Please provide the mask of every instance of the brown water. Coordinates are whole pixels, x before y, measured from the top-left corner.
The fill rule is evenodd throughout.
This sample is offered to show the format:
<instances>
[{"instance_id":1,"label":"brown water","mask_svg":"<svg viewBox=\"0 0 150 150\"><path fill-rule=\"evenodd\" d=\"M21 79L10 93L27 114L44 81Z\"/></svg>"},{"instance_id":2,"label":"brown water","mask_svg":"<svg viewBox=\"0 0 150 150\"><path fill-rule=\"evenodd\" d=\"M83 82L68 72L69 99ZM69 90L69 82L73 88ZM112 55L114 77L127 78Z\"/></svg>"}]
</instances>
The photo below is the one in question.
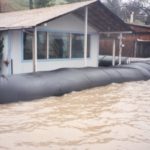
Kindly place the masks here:
<instances>
[{"instance_id":1,"label":"brown water","mask_svg":"<svg viewBox=\"0 0 150 150\"><path fill-rule=\"evenodd\" d=\"M61 97L53 97L32 102L19 103L6 105L0 105L0 150L150 150L150 81L145 82L136 82L120 84L113 84L105 87L101 87L83 91L81 92L74 92Z\"/></svg>"}]
</instances>

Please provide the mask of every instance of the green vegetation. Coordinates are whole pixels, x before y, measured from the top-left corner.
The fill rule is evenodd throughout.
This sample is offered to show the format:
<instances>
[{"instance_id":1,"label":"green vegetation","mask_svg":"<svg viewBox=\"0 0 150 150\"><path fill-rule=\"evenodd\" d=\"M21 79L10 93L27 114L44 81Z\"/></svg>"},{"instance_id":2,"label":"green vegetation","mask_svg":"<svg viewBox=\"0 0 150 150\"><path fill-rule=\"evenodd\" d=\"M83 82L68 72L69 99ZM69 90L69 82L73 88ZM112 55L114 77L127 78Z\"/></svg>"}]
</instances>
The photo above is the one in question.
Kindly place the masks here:
<instances>
[{"instance_id":1,"label":"green vegetation","mask_svg":"<svg viewBox=\"0 0 150 150\"><path fill-rule=\"evenodd\" d=\"M87 1L85 0L6 0L8 4L12 9L13 10L19 10L28 9L39 8L43 7L52 6L56 4L72 3L74 2Z\"/></svg>"},{"instance_id":2,"label":"green vegetation","mask_svg":"<svg viewBox=\"0 0 150 150\"><path fill-rule=\"evenodd\" d=\"M55 5L56 0L41 0L43 1L39 0L36 0L32 1L34 0L29 0L30 8L38 8L50 6ZM32 6L31 7L31 5L32 5Z\"/></svg>"},{"instance_id":3,"label":"green vegetation","mask_svg":"<svg viewBox=\"0 0 150 150\"><path fill-rule=\"evenodd\" d=\"M39 8L43 7L50 6L57 4L72 3L77 2L86 1L88 0L41 0L43 1L39 0L29 0L29 3L33 5L33 8Z\"/></svg>"},{"instance_id":4,"label":"green vegetation","mask_svg":"<svg viewBox=\"0 0 150 150\"><path fill-rule=\"evenodd\" d=\"M66 3L66 0L8 0L11 5L14 9L20 9L18 10L25 9L39 8L43 7L52 6L56 4L61 4Z\"/></svg>"},{"instance_id":5,"label":"green vegetation","mask_svg":"<svg viewBox=\"0 0 150 150\"><path fill-rule=\"evenodd\" d=\"M7 0L8 6L13 10L22 10L30 8L29 7L29 0Z\"/></svg>"}]
</instances>

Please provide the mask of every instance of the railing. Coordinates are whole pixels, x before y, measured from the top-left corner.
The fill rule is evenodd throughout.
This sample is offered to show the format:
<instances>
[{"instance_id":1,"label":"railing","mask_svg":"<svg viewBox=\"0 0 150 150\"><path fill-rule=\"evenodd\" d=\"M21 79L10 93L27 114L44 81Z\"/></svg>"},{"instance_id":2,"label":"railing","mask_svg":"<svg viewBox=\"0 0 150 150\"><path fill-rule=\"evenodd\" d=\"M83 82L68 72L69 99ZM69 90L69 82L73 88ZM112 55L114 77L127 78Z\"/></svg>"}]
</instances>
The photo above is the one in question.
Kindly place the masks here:
<instances>
[{"instance_id":1,"label":"railing","mask_svg":"<svg viewBox=\"0 0 150 150\"><path fill-rule=\"evenodd\" d=\"M106 66L104 67L112 66L113 57L109 55L99 55L99 66ZM136 62L150 62L150 57L148 58L141 58L127 57L122 57L121 62L122 60L122 64L128 64ZM119 63L119 58L117 55L115 58L115 65L118 65Z\"/></svg>"}]
</instances>

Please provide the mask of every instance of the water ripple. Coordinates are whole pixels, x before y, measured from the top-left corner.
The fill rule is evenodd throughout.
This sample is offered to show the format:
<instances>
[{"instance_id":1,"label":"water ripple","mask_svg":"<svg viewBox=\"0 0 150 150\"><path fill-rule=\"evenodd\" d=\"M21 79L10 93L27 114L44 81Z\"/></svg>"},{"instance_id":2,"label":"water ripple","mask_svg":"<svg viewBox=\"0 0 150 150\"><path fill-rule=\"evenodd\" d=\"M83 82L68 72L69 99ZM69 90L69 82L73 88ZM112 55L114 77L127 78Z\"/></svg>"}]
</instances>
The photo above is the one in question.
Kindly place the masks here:
<instances>
[{"instance_id":1,"label":"water ripple","mask_svg":"<svg viewBox=\"0 0 150 150\"><path fill-rule=\"evenodd\" d=\"M54 150L100 150L98 149L107 150L150 150L150 93L149 89L150 81L141 81L139 82L133 82L121 84L112 84L108 86L96 88L79 92L72 92L71 94L67 94L61 97L52 97L31 102L21 102L13 104L0 105L0 150Z\"/></svg>"}]
</instances>

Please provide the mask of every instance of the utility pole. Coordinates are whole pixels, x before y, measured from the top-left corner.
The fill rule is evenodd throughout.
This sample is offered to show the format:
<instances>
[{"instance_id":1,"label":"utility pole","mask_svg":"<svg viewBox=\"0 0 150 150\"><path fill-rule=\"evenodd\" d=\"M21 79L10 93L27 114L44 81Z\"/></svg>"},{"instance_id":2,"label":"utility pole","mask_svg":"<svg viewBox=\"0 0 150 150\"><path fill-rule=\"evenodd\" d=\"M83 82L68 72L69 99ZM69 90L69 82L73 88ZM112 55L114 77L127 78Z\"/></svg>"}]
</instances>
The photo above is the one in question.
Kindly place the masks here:
<instances>
[{"instance_id":1,"label":"utility pole","mask_svg":"<svg viewBox=\"0 0 150 150\"><path fill-rule=\"evenodd\" d=\"M33 0L29 0L29 8L32 9L33 9Z\"/></svg>"}]
</instances>

